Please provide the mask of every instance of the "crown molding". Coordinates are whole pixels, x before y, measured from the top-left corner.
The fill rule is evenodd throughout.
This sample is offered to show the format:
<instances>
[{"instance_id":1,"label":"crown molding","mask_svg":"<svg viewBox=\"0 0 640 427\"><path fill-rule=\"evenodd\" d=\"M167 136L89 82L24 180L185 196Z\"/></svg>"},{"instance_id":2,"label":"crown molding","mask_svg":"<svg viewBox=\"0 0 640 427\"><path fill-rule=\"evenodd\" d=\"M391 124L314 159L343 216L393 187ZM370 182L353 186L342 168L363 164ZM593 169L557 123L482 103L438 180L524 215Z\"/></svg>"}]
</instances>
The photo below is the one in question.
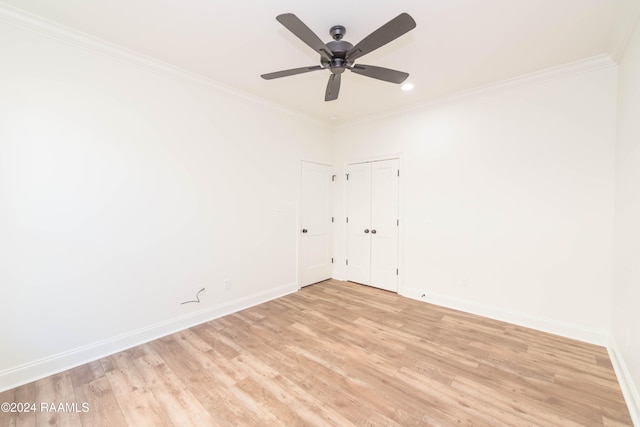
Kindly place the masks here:
<instances>
[{"instance_id":1,"label":"crown molding","mask_svg":"<svg viewBox=\"0 0 640 427\"><path fill-rule=\"evenodd\" d=\"M336 125L336 129L346 128L371 122L400 116L430 109L442 105L492 93L508 89L531 85L539 84L549 81L616 66L616 62L607 54L602 54L577 61L549 68L467 90L461 91L408 107L373 115Z\"/></svg>"},{"instance_id":2,"label":"crown molding","mask_svg":"<svg viewBox=\"0 0 640 427\"><path fill-rule=\"evenodd\" d=\"M82 32L4 4L0 2L0 21L52 38L69 45L86 50L179 80L200 84L221 92L244 99L257 105L308 121L316 125L329 129L339 129L427 109L440 105L509 88L539 83L617 65L640 15L640 9L627 18L621 36L612 44L611 55L604 54L493 83L443 96L411 106L353 119L340 123L332 123L223 84L186 70Z\"/></svg>"},{"instance_id":3,"label":"crown molding","mask_svg":"<svg viewBox=\"0 0 640 427\"><path fill-rule=\"evenodd\" d=\"M0 21L16 27L42 35L71 46L92 52L152 72L181 81L203 85L220 92L237 97L269 109L278 111L329 129L334 128L330 124L311 116L253 95L210 79L198 74L175 66L133 50L118 45L80 31L12 7L0 2Z\"/></svg>"}]
</instances>

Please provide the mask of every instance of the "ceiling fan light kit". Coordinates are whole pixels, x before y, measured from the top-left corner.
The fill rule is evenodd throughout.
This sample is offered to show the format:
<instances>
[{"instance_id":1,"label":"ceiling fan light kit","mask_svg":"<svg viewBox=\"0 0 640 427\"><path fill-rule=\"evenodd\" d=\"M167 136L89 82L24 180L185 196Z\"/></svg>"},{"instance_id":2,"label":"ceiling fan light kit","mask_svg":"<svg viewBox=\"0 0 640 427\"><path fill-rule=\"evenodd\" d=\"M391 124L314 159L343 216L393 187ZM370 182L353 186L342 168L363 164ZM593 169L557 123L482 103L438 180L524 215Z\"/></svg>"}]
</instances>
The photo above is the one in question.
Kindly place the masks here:
<instances>
[{"instance_id":1,"label":"ceiling fan light kit","mask_svg":"<svg viewBox=\"0 0 640 427\"><path fill-rule=\"evenodd\" d=\"M416 27L416 23L408 13L402 13L376 30L354 46L343 39L346 32L345 26L337 25L331 27L329 32L333 40L325 44L314 32L295 15L291 13L277 15L276 19L286 28L320 55L320 65L296 68L260 75L264 79L268 80L320 70L327 69L331 72L325 93L325 101L332 101L338 98L341 82L341 75L347 69L357 74L376 79L397 84L404 82L410 74L387 68L361 64L355 64L355 60L383 46L401 36Z\"/></svg>"}]
</instances>

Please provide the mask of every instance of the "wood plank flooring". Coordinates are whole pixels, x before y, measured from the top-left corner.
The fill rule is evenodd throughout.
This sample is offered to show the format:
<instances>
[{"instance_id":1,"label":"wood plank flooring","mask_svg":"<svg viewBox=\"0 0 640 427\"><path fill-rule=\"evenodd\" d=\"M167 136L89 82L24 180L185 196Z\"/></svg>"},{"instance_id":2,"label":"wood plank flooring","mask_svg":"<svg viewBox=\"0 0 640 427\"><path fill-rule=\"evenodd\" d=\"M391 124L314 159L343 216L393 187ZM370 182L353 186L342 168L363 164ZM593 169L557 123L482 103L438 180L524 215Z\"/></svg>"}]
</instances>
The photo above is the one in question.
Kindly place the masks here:
<instances>
[{"instance_id":1,"label":"wood plank flooring","mask_svg":"<svg viewBox=\"0 0 640 427\"><path fill-rule=\"evenodd\" d=\"M0 394L0 402L77 403L77 410L54 412L0 413L0 426L221 426L252 425L321 426L465 425L482 426L632 426L631 421L607 353L604 348L400 297L395 294L360 285L330 280L289 295ZM83 411L82 403L88 404L88 411Z\"/></svg>"}]
</instances>

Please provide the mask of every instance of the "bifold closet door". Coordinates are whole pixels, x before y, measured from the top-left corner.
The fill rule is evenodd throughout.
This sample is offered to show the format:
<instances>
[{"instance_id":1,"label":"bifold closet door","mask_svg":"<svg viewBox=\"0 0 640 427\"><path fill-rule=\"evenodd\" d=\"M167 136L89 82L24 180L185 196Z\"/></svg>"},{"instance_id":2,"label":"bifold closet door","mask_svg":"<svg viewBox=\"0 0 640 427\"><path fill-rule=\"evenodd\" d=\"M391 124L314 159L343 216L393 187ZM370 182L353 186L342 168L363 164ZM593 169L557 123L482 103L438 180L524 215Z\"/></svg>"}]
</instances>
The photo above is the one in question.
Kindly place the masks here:
<instances>
[{"instance_id":1,"label":"bifold closet door","mask_svg":"<svg viewBox=\"0 0 640 427\"><path fill-rule=\"evenodd\" d=\"M347 190L347 279L354 282L361 283L396 292L398 288L398 216L399 196L398 159L350 165L348 169Z\"/></svg>"}]
</instances>

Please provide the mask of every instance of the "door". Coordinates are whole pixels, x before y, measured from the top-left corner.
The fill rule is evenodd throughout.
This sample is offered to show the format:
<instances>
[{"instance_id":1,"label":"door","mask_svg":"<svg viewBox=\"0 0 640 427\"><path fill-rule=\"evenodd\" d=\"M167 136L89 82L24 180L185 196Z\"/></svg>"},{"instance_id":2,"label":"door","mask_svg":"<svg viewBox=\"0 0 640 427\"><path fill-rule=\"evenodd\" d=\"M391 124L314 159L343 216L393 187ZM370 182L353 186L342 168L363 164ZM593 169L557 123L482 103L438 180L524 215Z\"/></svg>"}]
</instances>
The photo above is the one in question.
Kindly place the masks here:
<instances>
[{"instance_id":1,"label":"door","mask_svg":"<svg viewBox=\"0 0 640 427\"><path fill-rule=\"evenodd\" d=\"M370 163L349 165L347 180L347 264L347 280L364 284L370 284L371 276L370 238L371 218L371 180Z\"/></svg>"},{"instance_id":2,"label":"door","mask_svg":"<svg viewBox=\"0 0 640 427\"><path fill-rule=\"evenodd\" d=\"M332 251L331 226L332 222L331 207L331 197L332 167L325 165L307 162L302 162L301 173L301 193L300 197L299 284L303 287L332 277L332 260L331 255Z\"/></svg>"},{"instance_id":3,"label":"door","mask_svg":"<svg viewBox=\"0 0 640 427\"><path fill-rule=\"evenodd\" d=\"M398 286L398 247L399 207L399 180L398 175L399 163L396 159L348 165L347 186L347 280L397 292Z\"/></svg>"}]
</instances>

